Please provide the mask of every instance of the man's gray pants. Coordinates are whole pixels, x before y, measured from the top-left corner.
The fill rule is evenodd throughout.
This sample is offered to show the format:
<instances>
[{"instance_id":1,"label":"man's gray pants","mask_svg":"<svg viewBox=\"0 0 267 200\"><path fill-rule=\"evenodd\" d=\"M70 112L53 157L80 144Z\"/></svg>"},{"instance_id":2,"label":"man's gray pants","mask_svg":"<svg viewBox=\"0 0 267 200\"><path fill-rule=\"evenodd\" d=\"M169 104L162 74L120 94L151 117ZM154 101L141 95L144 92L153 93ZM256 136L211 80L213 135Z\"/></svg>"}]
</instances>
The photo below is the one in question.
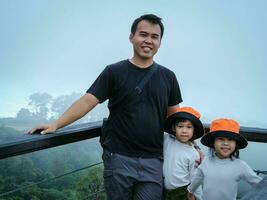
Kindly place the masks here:
<instances>
[{"instance_id":1,"label":"man's gray pants","mask_svg":"<svg viewBox=\"0 0 267 200\"><path fill-rule=\"evenodd\" d=\"M141 158L125 156L120 154L114 153L104 150L102 156L104 164L104 184L107 197L108 200L161 200L162 191L163 185L163 173L162 171L163 159L159 158Z\"/></svg>"}]
</instances>

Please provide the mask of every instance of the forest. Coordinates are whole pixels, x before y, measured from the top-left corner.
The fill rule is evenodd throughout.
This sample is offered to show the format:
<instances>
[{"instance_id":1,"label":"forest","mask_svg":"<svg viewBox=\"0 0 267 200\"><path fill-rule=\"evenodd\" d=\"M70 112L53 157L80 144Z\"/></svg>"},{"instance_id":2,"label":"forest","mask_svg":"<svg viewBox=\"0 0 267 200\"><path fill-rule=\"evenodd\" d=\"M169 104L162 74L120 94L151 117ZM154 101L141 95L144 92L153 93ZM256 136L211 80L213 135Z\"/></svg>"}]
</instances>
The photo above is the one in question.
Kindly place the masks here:
<instances>
[{"instance_id":1,"label":"forest","mask_svg":"<svg viewBox=\"0 0 267 200\"><path fill-rule=\"evenodd\" d=\"M106 198L103 189L103 180L102 173L103 169L101 157L102 149L99 144L98 138L95 138L48 149L0 160L0 200L59 200L63 199L70 200L77 200L94 199L101 200ZM52 96L46 93L35 93L29 97L29 102L27 106L20 109L15 117L0 118L0 144L8 140L12 140L26 133L28 129L40 123L49 123L62 114L72 102L80 96L80 94L74 93L53 98ZM261 159L254 157L255 153L260 157L264 157L264 155L260 156L258 149L265 148L264 144L258 143L250 143L250 150L242 153L242 158L254 165L254 169L265 170L266 163ZM90 113L77 123L83 123L101 120L106 111L100 108L93 113ZM242 185L239 195L244 195L249 188L248 186Z\"/></svg>"},{"instance_id":2,"label":"forest","mask_svg":"<svg viewBox=\"0 0 267 200\"><path fill-rule=\"evenodd\" d=\"M103 191L103 185L101 155L102 151L97 138L83 141L61 146L0 160L0 200L62 200L105 199L105 195ZM20 136L25 133L31 127L39 123L49 123L63 113L66 108L76 99L79 97L79 94L75 93L54 98L50 95L46 93L35 93L29 97L29 103L27 107L20 109L15 118L0 118L0 143ZM96 119L90 116L87 116L79 122L88 122ZM95 112L94 116L98 116Z\"/></svg>"},{"instance_id":3,"label":"forest","mask_svg":"<svg viewBox=\"0 0 267 200\"><path fill-rule=\"evenodd\" d=\"M53 148L47 150L43 150L28 154L0 160L0 200L41 200L54 199L61 200L65 199L72 200L95 199L104 199L102 173L102 164L87 168L89 166L101 162L101 148L99 145L97 138L90 141L84 141L80 142ZM10 127L2 126L0 128L0 139L4 140L9 137L21 134L22 133ZM19 188L23 189L13 193L2 196L6 192L18 189ZM76 170L76 173L69 173ZM36 185L33 183L41 183ZM79 171L82 167L84 169ZM31 187L26 187L31 185Z\"/></svg>"}]
</instances>

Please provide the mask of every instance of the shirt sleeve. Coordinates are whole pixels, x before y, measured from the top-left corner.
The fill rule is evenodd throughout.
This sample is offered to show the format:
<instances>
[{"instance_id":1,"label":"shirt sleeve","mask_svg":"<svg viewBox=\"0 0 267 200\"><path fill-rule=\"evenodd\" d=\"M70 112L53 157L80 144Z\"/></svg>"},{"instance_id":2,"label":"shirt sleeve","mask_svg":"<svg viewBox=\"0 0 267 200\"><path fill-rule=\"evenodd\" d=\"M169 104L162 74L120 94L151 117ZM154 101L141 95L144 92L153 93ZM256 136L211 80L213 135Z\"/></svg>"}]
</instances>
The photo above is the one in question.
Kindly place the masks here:
<instances>
[{"instance_id":1,"label":"shirt sleeve","mask_svg":"<svg viewBox=\"0 0 267 200\"><path fill-rule=\"evenodd\" d=\"M98 77L86 92L91 94L95 96L99 101L101 103L110 98L112 92L113 78L110 67L108 65L101 73Z\"/></svg>"},{"instance_id":2,"label":"shirt sleeve","mask_svg":"<svg viewBox=\"0 0 267 200\"><path fill-rule=\"evenodd\" d=\"M194 193L197 191L198 187L202 184L204 179L204 175L201 169L199 168L197 168L191 179L191 182L187 189L188 189L189 192Z\"/></svg>"},{"instance_id":3,"label":"shirt sleeve","mask_svg":"<svg viewBox=\"0 0 267 200\"><path fill-rule=\"evenodd\" d=\"M163 140L163 147L166 147L168 143L169 136L168 133L164 133Z\"/></svg>"},{"instance_id":4,"label":"shirt sleeve","mask_svg":"<svg viewBox=\"0 0 267 200\"><path fill-rule=\"evenodd\" d=\"M192 160L189 166L190 180L191 183L193 178L193 177L196 172L197 174L197 169L198 169L196 165L196 161L195 163L196 160ZM202 200L202 187L199 185L195 190L195 192L193 192L195 196L197 199L198 200ZM200 156L198 152L195 152L199 155L195 157L197 158L195 159L200 159Z\"/></svg>"},{"instance_id":5,"label":"shirt sleeve","mask_svg":"<svg viewBox=\"0 0 267 200\"><path fill-rule=\"evenodd\" d=\"M241 163L243 163L244 173L242 178L247 182L252 185L254 185L261 181L263 179L259 176L258 176L248 164L244 162Z\"/></svg>"}]
</instances>

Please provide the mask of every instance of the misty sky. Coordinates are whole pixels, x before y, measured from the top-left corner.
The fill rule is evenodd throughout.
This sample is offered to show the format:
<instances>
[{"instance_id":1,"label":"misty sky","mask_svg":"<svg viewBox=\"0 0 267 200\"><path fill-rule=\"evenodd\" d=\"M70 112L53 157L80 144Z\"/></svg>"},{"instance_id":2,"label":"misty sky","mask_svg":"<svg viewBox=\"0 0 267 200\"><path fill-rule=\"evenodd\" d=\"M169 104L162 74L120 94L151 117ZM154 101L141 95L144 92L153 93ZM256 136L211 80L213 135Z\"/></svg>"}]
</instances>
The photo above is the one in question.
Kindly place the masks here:
<instances>
[{"instance_id":1,"label":"misty sky","mask_svg":"<svg viewBox=\"0 0 267 200\"><path fill-rule=\"evenodd\" d=\"M132 56L132 47L128 39L132 21L143 14L152 13L162 16L165 27L165 34L163 38L161 47L155 59L159 63L171 69L176 73L181 89L184 102L181 106L192 106L199 110L205 123L209 123L213 119L219 117L226 117L236 119L241 125L267 128L267 91L267 53L267 1L261 0L226 0L222 1L190 0L185 1L143 0L124 1L82 0L71 1L63 0L0 0L0 117L14 117L19 109L27 106L29 96L36 92L47 92L55 97L73 92L84 93L101 71L107 65Z\"/></svg>"}]
</instances>

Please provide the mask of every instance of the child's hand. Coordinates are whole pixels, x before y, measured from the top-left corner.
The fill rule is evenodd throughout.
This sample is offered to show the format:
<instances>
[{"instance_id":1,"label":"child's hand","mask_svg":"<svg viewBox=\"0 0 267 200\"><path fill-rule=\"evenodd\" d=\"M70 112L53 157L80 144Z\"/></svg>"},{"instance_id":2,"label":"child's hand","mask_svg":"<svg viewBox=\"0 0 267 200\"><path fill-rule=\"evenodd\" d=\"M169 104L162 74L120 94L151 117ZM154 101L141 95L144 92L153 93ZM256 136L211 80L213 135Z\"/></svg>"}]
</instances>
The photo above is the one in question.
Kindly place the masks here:
<instances>
[{"instance_id":1,"label":"child's hand","mask_svg":"<svg viewBox=\"0 0 267 200\"><path fill-rule=\"evenodd\" d=\"M188 192L187 196L188 200L196 200L194 194L189 192Z\"/></svg>"}]
</instances>

